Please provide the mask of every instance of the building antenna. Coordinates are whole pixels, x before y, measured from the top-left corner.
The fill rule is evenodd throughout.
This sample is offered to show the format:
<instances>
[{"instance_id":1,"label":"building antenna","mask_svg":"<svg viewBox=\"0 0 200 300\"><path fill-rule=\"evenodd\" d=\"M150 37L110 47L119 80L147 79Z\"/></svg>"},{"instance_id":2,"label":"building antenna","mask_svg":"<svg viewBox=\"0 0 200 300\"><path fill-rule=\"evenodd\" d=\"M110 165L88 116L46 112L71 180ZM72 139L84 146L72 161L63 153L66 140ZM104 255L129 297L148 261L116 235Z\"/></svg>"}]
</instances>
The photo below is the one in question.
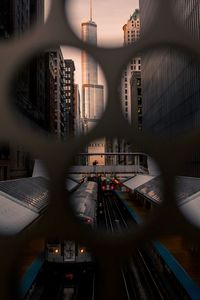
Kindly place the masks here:
<instances>
[{"instance_id":1,"label":"building antenna","mask_svg":"<svg viewBox=\"0 0 200 300\"><path fill-rule=\"evenodd\" d=\"M93 4L92 0L90 0L90 21L92 21L93 13Z\"/></svg>"}]
</instances>

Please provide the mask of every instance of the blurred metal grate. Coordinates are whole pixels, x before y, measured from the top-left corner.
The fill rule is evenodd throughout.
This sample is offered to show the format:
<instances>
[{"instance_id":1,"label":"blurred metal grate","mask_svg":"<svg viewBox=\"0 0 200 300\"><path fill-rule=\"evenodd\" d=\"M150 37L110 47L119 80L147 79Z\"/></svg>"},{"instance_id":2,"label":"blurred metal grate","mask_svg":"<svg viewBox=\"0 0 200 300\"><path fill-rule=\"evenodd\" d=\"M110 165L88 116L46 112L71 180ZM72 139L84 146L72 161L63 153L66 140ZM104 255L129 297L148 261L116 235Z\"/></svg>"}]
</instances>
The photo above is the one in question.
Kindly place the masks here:
<instances>
[{"instance_id":1,"label":"blurred metal grate","mask_svg":"<svg viewBox=\"0 0 200 300\"><path fill-rule=\"evenodd\" d=\"M65 0L52 0L51 12L45 25L39 24L19 40L15 38L5 42L0 42L0 98L1 104L0 117L1 121L0 128L0 141L7 141L11 140L13 144L20 144L35 157L40 157L48 171L51 181L50 190L51 204L44 219L26 231L13 237L0 236L0 263L1 267L0 278L1 287L0 292L0 298L5 300L16 299L17 291L10 286L17 288L14 276L14 266L17 257L28 242L38 237L58 236L82 238L85 233L85 239L99 260L105 275L105 284L102 293L104 299L121 299L117 282L117 273L120 269L120 262L130 254L134 247L138 247L145 240L154 239L165 233L181 232L188 236L192 235L199 240L199 230L187 222L177 208L174 192L174 176L184 161L184 155L180 154L180 148L189 156L193 148L200 148L199 130L170 143L165 143L155 136L137 132L124 118L121 109L118 91L118 83L124 67L130 59L143 51L165 46L170 46L184 51L196 59L200 58L199 40L195 39L183 28L177 23L173 8L174 1L159 0L141 1L141 5L146 5L151 22L145 28L140 39L135 43L124 48L100 48L85 44L74 34L64 12ZM86 144L103 136L125 138L134 144L139 145L150 155L154 158L162 171L164 186L164 200L158 212L150 222L139 228L137 232L131 232L119 237L107 237L97 233L92 234L82 230L79 224L74 227L74 221L70 216L70 212L63 213L65 206L65 176L70 167L71 160ZM41 133L26 127L22 121L14 115L10 106L9 85L17 69L30 57L47 47L52 47L58 45L67 45L86 50L98 61L102 68L106 77L108 86L108 99L106 109L99 124L87 136L81 136L76 139L70 139L62 143L51 137L45 137ZM55 161L55 153L57 153L57 157ZM170 224L168 219L170 214Z\"/></svg>"}]
</instances>

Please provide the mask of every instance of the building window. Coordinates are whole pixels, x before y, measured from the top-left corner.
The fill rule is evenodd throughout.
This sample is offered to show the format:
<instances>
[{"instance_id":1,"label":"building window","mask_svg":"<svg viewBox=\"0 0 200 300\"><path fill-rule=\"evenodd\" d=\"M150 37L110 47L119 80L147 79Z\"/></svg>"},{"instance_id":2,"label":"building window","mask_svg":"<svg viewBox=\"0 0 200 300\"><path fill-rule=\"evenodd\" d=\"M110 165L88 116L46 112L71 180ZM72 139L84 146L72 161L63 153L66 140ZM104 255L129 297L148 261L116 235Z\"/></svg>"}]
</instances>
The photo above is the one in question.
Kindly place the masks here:
<instances>
[{"instance_id":1,"label":"building window","mask_svg":"<svg viewBox=\"0 0 200 300\"><path fill-rule=\"evenodd\" d=\"M127 94L127 89L125 89L125 94Z\"/></svg>"}]
</instances>

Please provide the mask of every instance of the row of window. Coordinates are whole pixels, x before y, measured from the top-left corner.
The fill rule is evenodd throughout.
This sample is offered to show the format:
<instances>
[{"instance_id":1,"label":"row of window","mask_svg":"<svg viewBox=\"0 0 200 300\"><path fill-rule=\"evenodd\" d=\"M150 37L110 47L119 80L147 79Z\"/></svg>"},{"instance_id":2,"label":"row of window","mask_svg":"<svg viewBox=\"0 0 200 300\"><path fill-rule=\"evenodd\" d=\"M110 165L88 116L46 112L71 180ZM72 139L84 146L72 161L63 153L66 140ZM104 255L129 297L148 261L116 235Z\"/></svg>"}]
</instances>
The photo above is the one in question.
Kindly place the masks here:
<instances>
[{"instance_id":1,"label":"row of window","mask_svg":"<svg viewBox=\"0 0 200 300\"><path fill-rule=\"evenodd\" d=\"M137 33L138 35L139 31L140 30L134 30L136 31L132 30L127 32L129 33L127 34L132 33L130 34Z\"/></svg>"},{"instance_id":2,"label":"row of window","mask_svg":"<svg viewBox=\"0 0 200 300\"><path fill-rule=\"evenodd\" d=\"M141 64L141 60L140 57L137 61L137 59L133 59L132 62L134 64L138 64L136 63Z\"/></svg>"},{"instance_id":3,"label":"row of window","mask_svg":"<svg viewBox=\"0 0 200 300\"><path fill-rule=\"evenodd\" d=\"M96 143L98 144L94 143L92 143L88 145L90 146L88 147L104 147L104 144L102 143Z\"/></svg>"},{"instance_id":4,"label":"row of window","mask_svg":"<svg viewBox=\"0 0 200 300\"><path fill-rule=\"evenodd\" d=\"M137 68L134 64L134 66L131 66L131 70L132 70L136 71L137 69ZM140 71L141 70L141 66L139 64L138 69Z\"/></svg>"}]
</instances>

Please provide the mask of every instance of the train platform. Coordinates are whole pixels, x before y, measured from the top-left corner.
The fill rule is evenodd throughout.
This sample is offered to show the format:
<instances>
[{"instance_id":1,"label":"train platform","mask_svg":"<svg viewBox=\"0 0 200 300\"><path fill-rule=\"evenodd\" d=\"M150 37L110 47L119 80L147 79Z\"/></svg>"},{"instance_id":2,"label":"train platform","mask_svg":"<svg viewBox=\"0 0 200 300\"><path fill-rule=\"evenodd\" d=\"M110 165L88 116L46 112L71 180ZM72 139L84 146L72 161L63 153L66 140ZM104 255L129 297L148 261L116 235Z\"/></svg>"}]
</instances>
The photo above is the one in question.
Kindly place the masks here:
<instances>
[{"instance_id":1,"label":"train platform","mask_svg":"<svg viewBox=\"0 0 200 300\"><path fill-rule=\"evenodd\" d=\"M191 299L200 299L200 268L199 255L191 252L188 246L189 242L190 241L186 241L184 237L180 236L169 236L163 238L157 242L154 243L157 250L175 274L176 277L180 278L180 281L187 287L189 295L192 295ZM147 210L132 196L130 201L129 193L117 193L129 209L134 219L137 223L141 223L147 218L149 214L149 210Z\"/></svg>"},{"instance_id":2,"label":"train platform","mask_svg":"<svg viewBox=\"0 0 200 300\"><path fill-rule=\"evenodd\" d=\"M14 180L0 181L0 233L7 235L14 235L24 230L36 222L46 210L48 203L49 191L48 187L49 183L49 178L41 167L41 165L37 163L35 166L32 177L18 179ZM18 277L21 278L21 294L25 295L28 285L30 286L39 270L38 268L40 259L38 258L40 253L44 251L44 240L32 241L34 242L27 246L23 253L21 254L18 269ZM80 184L79 178L72 178L68 177L66 180L66 189L69 192L73 192Z\"/></svg>"},{"instance_id":3,"label":"train platform","mask_svg":"<svg viewBox=\"0 0 200 300\"><path fill-rule=\"evenodd\" d=\"M21 278L19 285L19 293L20 299L25 299L25 298L29 292L34 283L34 282L44 263L44 253L42 252L36 257L26 269L22 277Z\"/></svg>"}]
</instances>

